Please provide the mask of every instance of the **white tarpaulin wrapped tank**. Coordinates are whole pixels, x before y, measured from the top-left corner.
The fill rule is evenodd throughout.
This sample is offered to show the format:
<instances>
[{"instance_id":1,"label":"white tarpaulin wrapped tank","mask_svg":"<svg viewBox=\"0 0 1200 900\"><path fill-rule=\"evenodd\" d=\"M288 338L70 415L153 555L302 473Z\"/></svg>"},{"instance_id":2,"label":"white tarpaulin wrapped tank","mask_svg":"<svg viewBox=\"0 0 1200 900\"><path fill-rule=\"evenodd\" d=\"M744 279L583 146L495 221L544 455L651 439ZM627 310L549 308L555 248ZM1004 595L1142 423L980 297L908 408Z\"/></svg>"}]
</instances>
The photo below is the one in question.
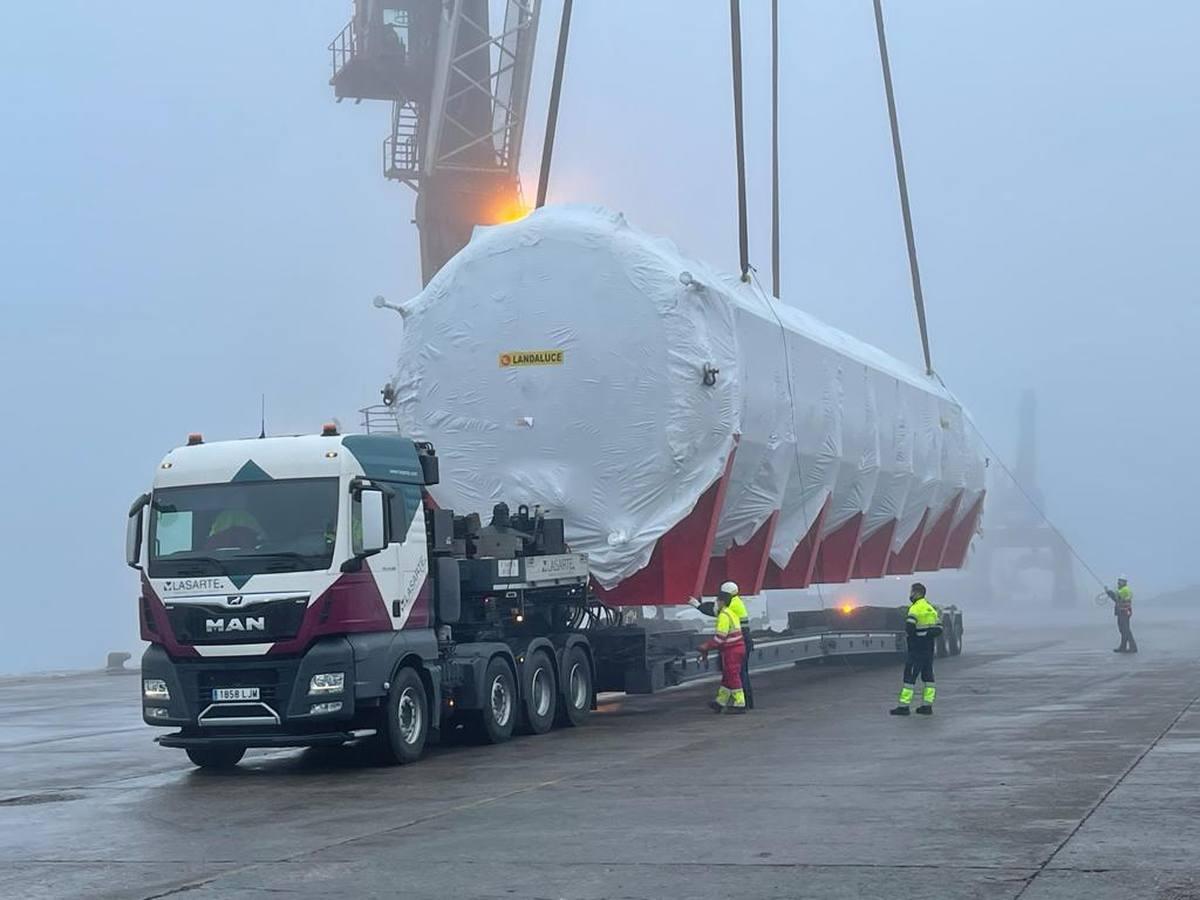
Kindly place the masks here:
<instances>
[{"instance_id":1,"label":"white tarpaulin wrapped tank","mask_svg":"<svg viewBox=\"0 0 1200 900\"><path fill-rule=\"evenodd\" d=\"M680 253L670 242L641 234L616 213L589 207L547 207L516 223L477 229L470 244L446 265L419 296L405 304L393 408L402 433L433 442L441 458L442 482L433 492L441 505L487 515L496 502L537 504L564 519L571 548L588 553L597 582L609 589L645 567L659 539L686 516L723 473L736 444L713 552L748 541L775 511L779 511L770 557L783 567L827 503L825 533L862 513L865 532L897 519L896 542L915 530L928 506L935 512L967 488L982 491L982 459L967 435L962 410L939 385L886 355Z\"/></svg>"}]
</instances>

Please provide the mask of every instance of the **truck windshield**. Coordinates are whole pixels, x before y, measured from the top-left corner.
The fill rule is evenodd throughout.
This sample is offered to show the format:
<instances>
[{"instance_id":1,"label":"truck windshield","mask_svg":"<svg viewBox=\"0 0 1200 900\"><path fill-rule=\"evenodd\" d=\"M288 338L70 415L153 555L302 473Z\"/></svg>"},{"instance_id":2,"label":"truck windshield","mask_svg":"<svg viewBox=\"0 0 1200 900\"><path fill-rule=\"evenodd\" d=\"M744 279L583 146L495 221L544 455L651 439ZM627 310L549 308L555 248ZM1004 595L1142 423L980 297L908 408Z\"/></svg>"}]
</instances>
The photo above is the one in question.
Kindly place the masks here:
<instances>
[{"instance_id":1,"label":"truck windshield","mask_svg":"<svg viewBox=\"0 0 1200 900\"><path fill-rule=\"evenodd\" d=\"M152 496L149 535L149 576L172 577L208 574L242 576L271 572L328 569L331 564L336 533L338 486L336 477L201 485L156 490Z\"/></svg>"}]
</instances>

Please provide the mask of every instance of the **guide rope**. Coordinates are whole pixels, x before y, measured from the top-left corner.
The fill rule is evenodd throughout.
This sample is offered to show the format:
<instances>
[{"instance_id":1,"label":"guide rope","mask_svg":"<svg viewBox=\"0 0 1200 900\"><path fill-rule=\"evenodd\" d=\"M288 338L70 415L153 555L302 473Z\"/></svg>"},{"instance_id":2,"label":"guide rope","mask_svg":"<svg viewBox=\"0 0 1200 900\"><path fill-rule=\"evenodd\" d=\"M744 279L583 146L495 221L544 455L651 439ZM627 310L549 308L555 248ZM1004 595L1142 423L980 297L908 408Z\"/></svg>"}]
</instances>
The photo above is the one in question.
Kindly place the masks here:
<instances>
[{"instance_id":1,"label":"guide rope","mask_svg":"<svg viewBox=\"0 0 1200 900\"><path fill-rule=\"evenodd\" d=\"M1011 481L1018 489L1030 506L1065 546L1072 556L1083 568L1092 579L1107 591L1107 584L1088 563L1064 534L1054 523L1013 471L1005 462L972 419L964 414L964 418L990 455L989 459L995 460ZM935 375L938 381L955 403L962 409L962 404L939 375Z\"/></svg>"}]
</instances>

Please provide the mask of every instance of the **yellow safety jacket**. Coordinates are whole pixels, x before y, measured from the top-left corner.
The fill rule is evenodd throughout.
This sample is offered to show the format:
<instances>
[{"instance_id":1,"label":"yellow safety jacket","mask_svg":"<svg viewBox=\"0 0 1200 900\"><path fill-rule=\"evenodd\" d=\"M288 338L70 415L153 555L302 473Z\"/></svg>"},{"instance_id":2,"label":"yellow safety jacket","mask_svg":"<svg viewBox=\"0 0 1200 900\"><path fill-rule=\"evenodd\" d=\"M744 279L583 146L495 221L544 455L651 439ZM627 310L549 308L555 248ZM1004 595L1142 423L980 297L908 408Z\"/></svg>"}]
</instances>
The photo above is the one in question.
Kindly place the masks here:
<instances>
[{"instance_id":1,"label":"yellow safety jacket","mask_svg":"<svg viewBox=\"0 0 1200 900\"><path fill-rule=\"evenodd\" d=\"M941 619L940 614L935 607L924 598L919 598L911 604L906 617L906 625L911 626L910 631L919 638L936 637L942 633Z\"/></svg>"},{"instance_id":2,"label":"yellow safety jacket","mask_svg":"<svg viewBox=\"0 0 1200 900\"><path fill-rule=\"evenodd\" d=\"M1116 607L1119 612L1131 612L1132 609L1133 595L1132 589L1127 585L1116 590Z\"/></svg>"},{"instance_id":3,"label":"yellow safety jacket","mask_svg":"<svg viewBox=\"0 0 1200 900\"><path fill-rule=\"evenodd\" d=\"M748 611L740 595L734 595L727 606L728 610L738 618L739 627L746 627L748 619Z\"/></svg>"},{"instance_id":4,"label":"yellow safety jacket","mask_svg":"<svg viewBox=\"0 0 1200 900\"><path fill-rule=\"evenodd\" d=\"M714 637L702 645L702 649L719 649L741 644L743 640L740 619L729 605L718 612Z\"/></svg>"}]
</instances>

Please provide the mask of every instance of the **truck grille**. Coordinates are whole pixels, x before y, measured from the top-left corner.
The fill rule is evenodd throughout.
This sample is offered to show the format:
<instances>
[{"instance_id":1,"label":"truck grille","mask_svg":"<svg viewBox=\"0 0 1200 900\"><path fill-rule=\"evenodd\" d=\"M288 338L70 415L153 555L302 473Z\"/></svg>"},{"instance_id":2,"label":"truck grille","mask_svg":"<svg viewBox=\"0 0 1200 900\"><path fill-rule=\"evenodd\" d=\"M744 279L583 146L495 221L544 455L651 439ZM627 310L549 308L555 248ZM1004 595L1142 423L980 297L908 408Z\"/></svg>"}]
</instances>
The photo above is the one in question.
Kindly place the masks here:
<instances>
[{"instance_id":1,"label":"truck grille","mask_svg":"<svg viewBox=\"0 0 1200 900\"><path fill-rule=\"evenodd\" d=\"M299 630L307 608L307 598L286 598L270 602L250 604L236 610L218 606L207 606L195 604L166 604L167 614L177 640L182 644L270 643L293 638Z\"/></svg>"}]
</instances>

